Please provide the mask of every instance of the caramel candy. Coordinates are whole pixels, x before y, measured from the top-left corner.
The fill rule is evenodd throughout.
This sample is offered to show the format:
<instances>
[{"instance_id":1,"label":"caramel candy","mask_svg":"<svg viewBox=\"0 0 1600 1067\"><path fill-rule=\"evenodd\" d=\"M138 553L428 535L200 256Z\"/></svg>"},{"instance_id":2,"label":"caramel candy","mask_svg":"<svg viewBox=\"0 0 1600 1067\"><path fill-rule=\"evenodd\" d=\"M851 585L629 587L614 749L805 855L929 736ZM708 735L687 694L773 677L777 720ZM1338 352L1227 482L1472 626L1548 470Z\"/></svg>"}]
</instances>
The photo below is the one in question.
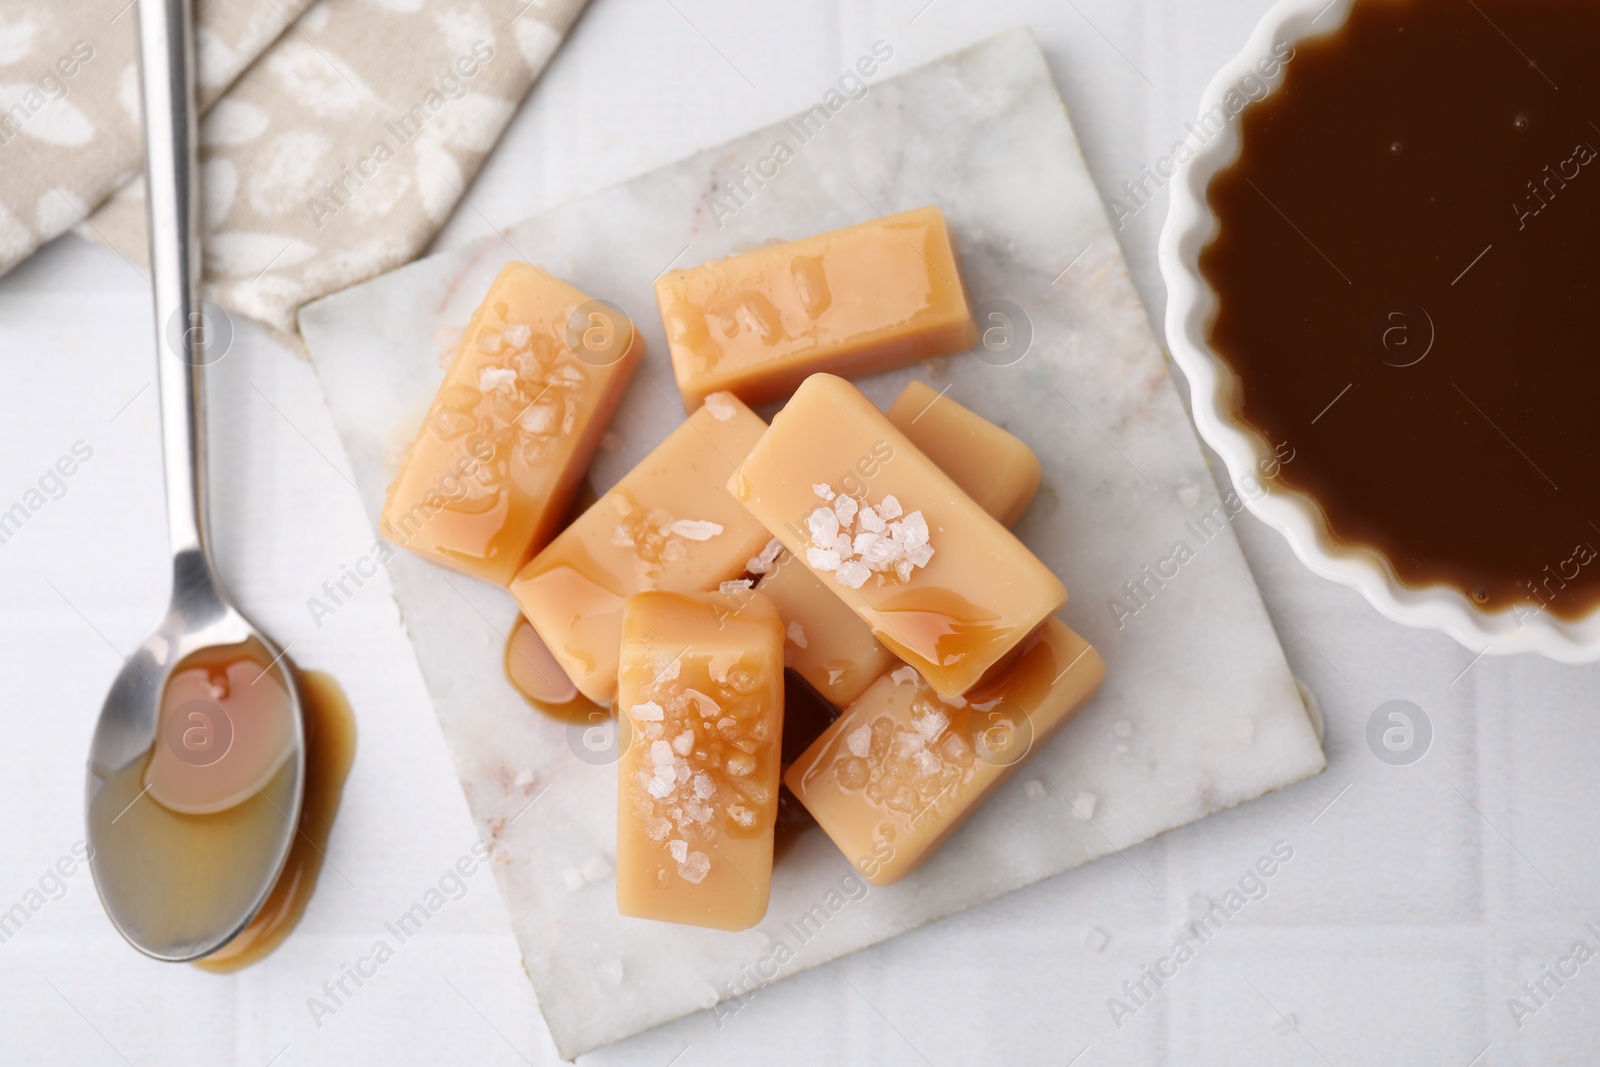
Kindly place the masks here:
<instances>
[{"instance_id":1,"label":"caramel candy","mask_svg":"<svg viewBox=\"0 0 1600 1067\"><path fill-rule=\"evenodd\" d=\"M825 583L786 551L780 552L756 587L776 604L786 626L786 664L835 707L846 707L895 662L893 655L875 638L869 626Z\"/></svg>"},{"instance_id":2,"label":"caramel candy","mask_svg":"<svg viewBox=\"0 0 1600 1067\"><path fill-rule=\"evenodd\" d=\"M379 524L384 538L437 562L503 586L549 539L561 522L645 348L627 317L527 263L512 262L501 271L464 332L460 346L407 457L390 487Z\"/></svg>"},{"instance_id":3,"label":"caramel candy","mask_svg":"<svg viewBox=\"0 0 1600 1067\"><path fill-rule=\"evenodd\" d=\"M886 418L972 498L974 502L1008 528L1015 525L1033 499L1041 479L1041 465L1036 455L1022 440L918 380L910 381L886 413Z\"/></svg>"},{"instance_id":4,"label":"caramel candy","mask_svg":"<svg viewBox=\"0 0 1600 1067\"><path fill-rule=\"evenodd\" d=\"M750 572L762 575L758 588L776 603L788 629L787 664L837 708L851 704L894 660L863 620L821 580L786 552L768 551L750 562ZM1040 463L1020 439L920 382L913 380L886 413L887 418L982 507L1006 525L1012 525L1030 503L1040 481Z\"/></svg>"},{"instance_id":5,"label":"caramel candy","mask_svg":"<svg viewBox=\"0 0 1600 1067\"><path fill-rule=\"evenodd\" d=\"M520 571L509 588L525 615L577 688L592 701L610 704L615 690L623 605L629 596L645 591L698 592L743 575L746 561L765 545L770 535L725 489L729 474L767 428L761 419L730 394L715 395Z\"/></svg>"},{"instance_id":6,"label":"caramel candy","mask_svg":"<svg viewBox=\"0 0 1600 1067\"><path fill-rule=\"evenodd\" d=\"M729 481L729 490L808 568L855 611L890 650L919 670L943 696L963 694L1067 600L1065 587L1019 540L980 508L847 381L820 373L805 381Z\"/></svg>"},{"instance_id":7,"label":"caramel candy","mask_svg":"<svg viewBox=\"0 0 1600 1067\"><path fill-rule=\"evenodd\" d=\"M666 331L675 375L688 410L713 390L727 390L754 404L787 397L809 374L826 370L853 377L870 375L933 356L969 349L971 319L957 267L954 245L939 207L931 205L809 238L665 273L654 285Z\"/></svg>"},{"instance_id":8,"label":"caramel candy","mask_svg":"<svg viewBox=\"0 0 1600 1067\"><path fill-rule=\"evenodd\" d=\"M905 665L878 679L787 771L783 780L863 876L874 885L889 885L915 870L1055 730L1093 696L1105 676L1104 660L1083 638L1053 617L1028 638L1010 664L960 698L943 698L913 669Z\"/></svg>"},{"instance_id":9,"label":"caramel candy","mask_svg":"<svg viewBox=\"0 0 1600 1067\"><path fill-rule=\"evenodd\" d=\"M629 599L624 612L618 690L618 715L626 716L632 738L618 765L617 906L623 915L730 930L746 929L761 920L768 906L777 812L784 701L782 625L776 608L764 597L747 589L732 593L642 593Z\"/></svg>"}]
</instances>

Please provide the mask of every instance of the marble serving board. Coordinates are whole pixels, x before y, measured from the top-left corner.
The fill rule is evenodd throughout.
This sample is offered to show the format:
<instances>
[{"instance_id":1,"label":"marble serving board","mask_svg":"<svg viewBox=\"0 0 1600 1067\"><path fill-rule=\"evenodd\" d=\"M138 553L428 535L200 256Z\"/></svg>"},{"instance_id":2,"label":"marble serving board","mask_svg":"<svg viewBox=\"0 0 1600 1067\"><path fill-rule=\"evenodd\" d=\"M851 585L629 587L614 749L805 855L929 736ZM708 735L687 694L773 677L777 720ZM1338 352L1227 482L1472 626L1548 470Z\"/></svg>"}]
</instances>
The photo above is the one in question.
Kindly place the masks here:
<instances>
[{"instance_id":1,"label":"marble serving board","mask_svg":"<svg viewBox=\"0 0 1600 1067\"><path fill-rule=\"evenodd\" d=\"M615 760L605 728L563 725L532 710L504 679L501 650L517 612L507 593L399 553L388 565L394 590L478 828L498 851L497 878L545 1019L562 1055L575 1056L1070 869L1322 771L1324 755L1230 526L1239 501L1221 501L1087 170L1066 111L1031 33L1017 30L895 77L881 77L822 119L777 125L588 197L468 246L431 257L306 307L299 322L374 523L399 449L409 441L442 376L438 354L507 259L527 259L630 312L650 347L590 478L607 488L683 419L650 286L662 271L930 203L941 204L958 238L966 287L986 326L1015 333L992 335L995 351L941 359L860 383L882 407L915 375L1028 440L1043 460L1043 487L1016 531L1072 591L1061 617L1100 648L1109 666L1104 689L917 873L893 887L868 890L825 836L812 829L776 864L769 915L756 930L730 934L619 917L614 904Z\"/></svg>"}]
</instances>

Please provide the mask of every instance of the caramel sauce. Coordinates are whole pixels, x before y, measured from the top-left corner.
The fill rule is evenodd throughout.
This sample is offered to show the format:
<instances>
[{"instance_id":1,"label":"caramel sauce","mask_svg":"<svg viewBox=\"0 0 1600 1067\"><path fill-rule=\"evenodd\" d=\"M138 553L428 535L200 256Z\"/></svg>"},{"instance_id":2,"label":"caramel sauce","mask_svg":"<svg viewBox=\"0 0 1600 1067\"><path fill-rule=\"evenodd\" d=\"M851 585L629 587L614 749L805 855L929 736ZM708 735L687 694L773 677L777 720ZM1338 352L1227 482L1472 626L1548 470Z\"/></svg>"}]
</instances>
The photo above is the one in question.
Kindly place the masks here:
<instances>
[{"instance_id":1,"label":"caramel sauce","mask_svg":"<svg viewBox=\"0 0 1600 1067\"><path fill-rule=\"evenodd\" d=\"M558 721L568 723L603 723L611 718L611 710L584 697L562 669L526 618L519 617L507 642L504 657L505 674L513 686L538 712Z\"/></svg>"},{"instance_id":2,"label":"caramel sauce","mask_svg":"<svg viewBox=\"0 0 1600 1067\"><path fill-rule=\"evenodd\" d=\"M226 946L193 964L212 973L228 973L250 965L274 951L297 925L317 885L329 839L355 753L357 735L355 717L341 688L331 675L316 671L296 671L306 740L306 782L297 836L270 896L250 924Z\"/></svg>"},{"instance_id":3,"label":"caramel sauce","mask_svg":"<svg viewBox=\"0 0 1600 1067\"><path fill-rule=\"evenodd\" d=\"M96 882L135 936L167 945L198 941L248 912L277 856L261 843L282 838L286 813L294 810L300 768L293 755L292 703L269 666L274 659L255 642L196 653L175 666L161 697L156 742L149 751L117 769L94 768L103 781L89 802L89 833L99 869L116 870L116 878ZM302 704L305 740L305 786L296 835L275 884L255 916L225 947L197 964L212 970L233 970L260 959L275 948L296 924L313 890L354 750L354 723L339 688L328 675L309 672L294 676Z\"/></svg>"},{"instance_id":4,"label":"caramel sauce","mask_svg":"<svg viewBox=\"0 0 1600 1067\"><path fill-rule=\"evenodd\" d=\"M1207 194L1221 227L1200 258L1201 271L1220 298L1208 341L1238 376L1237 414L1279 450L1281 481L1317 501L1337 539L1377 550L1407 586L1453 586L1486 611L1533 603L1571 620L1599 606L1600 445L1591 433L1600 367L1592 352L1594 296L1600 288L1600 166L1600 70L1593 58L1600 35L1600 6L1577 0L1358 0L1340 30L1296 44L1279 87L1237 117L1243 149L1237 162L1214 177Z\"/></svg>"},{"instance_id":5,"label":"caramel sauce","mask_svg":"<svg viewBox=\"0 0 1600 1067\"><path fill-rule=\"evenodd\" d=\"M972 602L953 590L937 586L908 589L885 598L876 605L889 629L875 632L880 641L903 658L915 656L943 667L953 667L972 654L984 651L1013 632L1015 628L1006 625L994 611Z\"/></svg>"}]
</instances>

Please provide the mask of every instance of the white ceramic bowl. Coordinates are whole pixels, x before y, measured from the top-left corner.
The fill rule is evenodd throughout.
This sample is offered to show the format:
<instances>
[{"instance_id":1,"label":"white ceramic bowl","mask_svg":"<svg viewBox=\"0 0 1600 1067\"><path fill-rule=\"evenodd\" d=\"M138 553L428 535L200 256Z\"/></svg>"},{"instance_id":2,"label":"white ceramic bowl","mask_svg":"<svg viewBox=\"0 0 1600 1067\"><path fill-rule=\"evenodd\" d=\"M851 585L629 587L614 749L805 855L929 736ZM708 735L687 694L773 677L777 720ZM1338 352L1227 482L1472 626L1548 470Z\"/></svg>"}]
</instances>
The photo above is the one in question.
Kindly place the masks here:
<instances>
[{"instance_id":1,"label":"white ceramic bowl","mask_svg":"<svg viewBox=\"0 0 1600 1067\"><path fill-rule=\"evenodd\" d=\"M1274 91L1294 62L1272 64L1286 49L1340 27L1355 0L1282 0L1267 12L1244 47L1211 81L1200 104L1201 120L1220 104L1227 117L1215 131L1216 117L1201 128L1209 138L1187 163L1180 164L1170 183L1170 209L1159 244L1159 265L1168 290L1166 332L1171 353L1191 384L1193 414L1201 435L1224 460L1236 486L1260 484L1266 491L1240 494L1250 511L1283 534L1300 560L1316 574L1360 591L1382 614L1405 625L1445 632L1475 652L1497 655L1531 651L1568 664L1600 661L1600 610L1578 621L1564 621L1533 606L1490 614L1477 609L1463 592L1444 586L1414 588L1401 584L1386 559L1374 550L1335 540L1320 505L1308 496L1257 476L1272 454L1265 438L1238 418L1234 404L1237 376L1209 347L1206 336L1218 299L1199 272L1198 257L1219 226L1204 194L1213 176L1239 157L1239 123L1229 104Z\"/></svg>"}]
</instances>

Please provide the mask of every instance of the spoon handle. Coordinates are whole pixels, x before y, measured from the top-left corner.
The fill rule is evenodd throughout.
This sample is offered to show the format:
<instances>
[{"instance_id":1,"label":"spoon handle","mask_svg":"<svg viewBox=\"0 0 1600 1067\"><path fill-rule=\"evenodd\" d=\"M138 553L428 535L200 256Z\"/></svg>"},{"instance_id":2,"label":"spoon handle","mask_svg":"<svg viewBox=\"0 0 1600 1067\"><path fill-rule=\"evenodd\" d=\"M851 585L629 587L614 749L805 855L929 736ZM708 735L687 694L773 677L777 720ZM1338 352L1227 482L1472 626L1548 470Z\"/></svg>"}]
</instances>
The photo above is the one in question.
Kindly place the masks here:
<instances>
[{"instance_id":1,"label":"spoon handle","mask_svg":"<svg viewBox=\"0 0 1600 1067\"><path fill-rule=\"evenodd\" d=\"M194 102L195 67L191 0L138 0L141 82L146 140L146 189L149 219L149 250L157 334L158 373L167 505L171 546L180 573L191 570L190 579L210 574L205 545L206 492L202 371L213 327L198 298L201 267L198 172L196 158L197 125Z\"/></svg>"}]
</instances>

